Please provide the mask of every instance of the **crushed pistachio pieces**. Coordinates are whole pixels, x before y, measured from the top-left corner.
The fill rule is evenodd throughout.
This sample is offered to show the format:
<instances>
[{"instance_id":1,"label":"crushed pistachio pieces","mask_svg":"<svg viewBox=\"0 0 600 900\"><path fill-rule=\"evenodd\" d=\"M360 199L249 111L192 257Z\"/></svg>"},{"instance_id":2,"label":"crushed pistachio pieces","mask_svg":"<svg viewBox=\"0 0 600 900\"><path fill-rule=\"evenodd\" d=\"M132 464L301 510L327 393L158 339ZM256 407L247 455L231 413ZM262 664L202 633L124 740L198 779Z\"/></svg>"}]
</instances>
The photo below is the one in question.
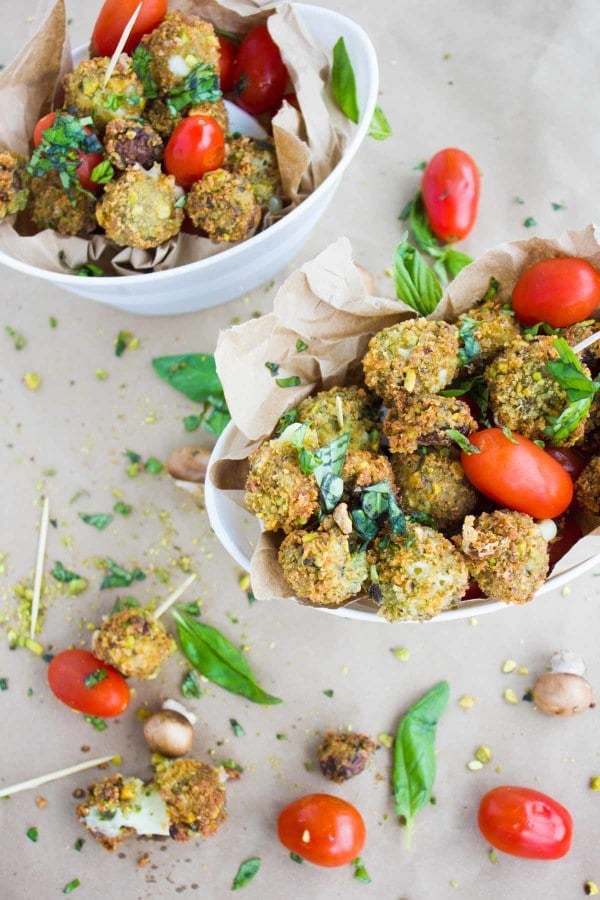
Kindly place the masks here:
<instances>
[{"instance_id":1,"label":"crushed pistachio pieces","mask_svg":"<svg viewBox=\"0 0 600 900\"><path fill-rule=\"evenodd\" d=\"M471 759L467 764L467 769L471 771L479 771L483 768L483 764L480 760L476 759Z\"/></svg>"},{"instance_id":2,"label":"crushed pistachio pieces","mask_svg":"<svg viewBox=\"0 0 600 900\"><path fill-rule=\"evenodd\" d=\"M483 764L486 764L490 762L492 758L492 754L491 750L488 746L484 745L480 745L476 750L474 754L474 758Z\"/></svg>"},{"instance_id":3,"label":"crushed pistachio pieces","mask_svg":"<svg viewBox=\"0 0 600 900\"><path fill-rule=\"evenodd\" d=\"M488 851L488 855L489 859L492 864L497 864L498 861L498 857L494 848L490 847Z\"/></svg>"},{"instance_id":4,"label":"crushed pistachio pieces","mask_svg":"<svg viewBox=\"0 0 600 900\"><path fill-rule=\"evenodd\" d=\"M458 701L459 706L464 709L471 709L477 701L477 698L470 695L463 695Z\"/></svg>"},{"instance_id":5,"label":"crushed pistachio pieces","mask_svg":"<svg viewBox=\"0 0 600 900\"><path fill-rule=\"evenodd\" d=\"M502 672L505 674L509 674L513 672L517 668L518 664L515 660L509 659L504 662L502 666Z\"/></svg>"},{"instance_id":6,"label":"crushed pistachio pieces","mask_svg":"<svg viewBox=\"0 0 600 900\"><path fill-rule=\"evenodd\" d=\"M23 383L29 390L34 391L38 390L41 385L42 381L41 376L37 373L32 371L28 371L23 377Z\"/></svg>"},{"instance_id":7,"label":"crushed pistachio pieces","mask_svg":"<svg viewBox=\"0 0 600 900\"><path fill-rule=\"evenodd\" d=\"M600 776L596 775L589 778L589 786L592 791L600 791Z\"/></svg>"},{"instance_id":8,"label":"crushed pistachio pieces","mask_svg":"<svg viewBox=\"0 0 600 900\"><path fill-rule=\"evenodd\" d=\"M588 881L584 883L584 892L586 896L591 896L600 894L600 890L594 881Z\"/></svg>"},{"instance_id":9,"label":"crushed pistachio pieces","mask_svg":"<svg viewBox=\"0 0 600 900\"><path fill-rule=\"evenodd\" d=\"M388 733L383 732L377 735L377 742L381 745L387 748L391 748L393 744L393 740L394 740L392 735Z\"/></svg>"},{"instance_id":10,"label":"crushed pistachio pieces","mask_svg":"<svg viewBox=\"0 0 600 900\"><path fill-rule=\"evenodd\" d=\"M392 652L396 658L404 662L408 661L410 657L410 652L408 648L404 647L399 647L395 648L392 648Z\"/></svg>"},{"instance_id":11,"label":"crushed pistachio pieces","mask_svg":"<svg viewBox=\"0 0 600 900\"><path fill-rule=\"evenodd\" d=\"M507 702L513 704L517 704L519 701L519 699L514 691L510 687L503 692L503 699Z\"/></svg>"}]
</instances>

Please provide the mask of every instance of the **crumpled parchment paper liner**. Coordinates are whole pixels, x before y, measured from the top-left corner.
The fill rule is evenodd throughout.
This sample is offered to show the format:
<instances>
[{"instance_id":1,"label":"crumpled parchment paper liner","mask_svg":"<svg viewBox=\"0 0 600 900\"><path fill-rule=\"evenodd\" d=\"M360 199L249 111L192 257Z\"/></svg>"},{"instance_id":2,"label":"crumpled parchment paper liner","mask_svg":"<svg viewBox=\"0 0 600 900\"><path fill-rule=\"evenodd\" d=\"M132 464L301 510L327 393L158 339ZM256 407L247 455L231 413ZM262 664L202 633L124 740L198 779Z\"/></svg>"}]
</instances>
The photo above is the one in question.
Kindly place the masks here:
<instances>
[{"instance_id":1,"label":"crumpled parchment paper liner","mask_svg":"<svg viewBox=\"0 0 600 900\"><path fill-rule=\"evenodd\" d=\"M247 457L274 429L280 416L315 391L362 380L360 361L372 334L415 313L399 301L367 295L361 278L353 262L351 246L347 238L341 238L284 281L274 301L274 313L220 332L215 357L236 431L231 436L224 456L212 464L208 474L215 486L243 506L244 484L248 469ZM585 258L600 269L600 229L591 225L581 231L571 231L556 239L545 240L540 238L503 244L485 253L455 278L430 318L452 320L475 305L487 291L491 276L499 280L499 298L509 302L514 284L522 271L541 258L568 255ZM293 596L276 558L282 536L263 532L251 559L252 589L258 600ZM600 527L595 527L559 561L552 574L559 574L597 555L600 567ZM300 375L301 384L293 388L279 388L265 365L268 360L281 364L278 376ZM295 350L298 338L309 345L303 353Z\"/></svg>"},{"instance_id":2,"label":"crumpled parchment paper liner","mask_svg":"<svg viewBox=\"0 0 600 900\"><path fill-rule=\"evenodd\" d=\"M277 116L274 136L286 202L283 214L287 214L326 178L343 154L352 126L327 98L328 61L326 56L313 42L290 3L255 0L172 0L168 7L194 13L210 21L221 30L242 36L256 25L266 21L288 67L305 122L288 103ZM52 108L64 76L72 67L64 0L57 0L53 5L45 4L37 32L0 76L0 142L18 152L29 154L34 125L41 116ZM116 247L99 234L88 241L77 237L64 237L48 230L33 234L22 234L18 218L10 217L0 223L0 249L25 263L51 271L64 272L57 254L62 251L73 268L88 261L100 265L108 275L138 274L181 266L227 251L233 244L215 242L183 233L154 250ZM263 224L270 224L276 217L270 216Z\"/></svg>"}]
</instances>

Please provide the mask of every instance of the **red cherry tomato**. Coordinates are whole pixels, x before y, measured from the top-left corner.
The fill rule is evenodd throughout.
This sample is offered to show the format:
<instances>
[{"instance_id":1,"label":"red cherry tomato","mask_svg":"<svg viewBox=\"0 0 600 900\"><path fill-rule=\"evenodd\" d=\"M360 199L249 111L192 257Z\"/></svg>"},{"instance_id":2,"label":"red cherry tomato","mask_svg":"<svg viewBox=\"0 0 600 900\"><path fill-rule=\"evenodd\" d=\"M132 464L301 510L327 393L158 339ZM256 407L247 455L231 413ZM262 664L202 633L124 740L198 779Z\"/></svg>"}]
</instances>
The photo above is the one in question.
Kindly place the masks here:
<instances>
[{"instance_id":1,"label":"red cherry tomato","mask_svg":"<svg viewBox=\"0 0 600 900\"><path fill-rule=\"evenodd\" d=\"M465 152L456 148L447 148L436 153L429 161L424 171L421 186L423 201L431 229L438 238L446 243L465 238L473 228L477 214L480 189L480 177L476 162Z\"/></svg>"},{"instance_id":2,"label":"red cherry tomato","mask_svg":"<svg viewBox=\"0 0 600 900\"><path fill-rule=\"evenodd\" d=\"M48 680L50 688L57 698L72 708L86 714L103 717L117 716L126 709L130 701L130 692L127 682L117 670L101 661L87 651L79 649L71 649L60 652L52 659L48 668Z\"/></svg>"},{"instance_id":3,"label":"red cherry tomato","mask_svg":"<svg viewBox=\"0 0 600 900\"><path fill-rule=\"evenodd\" d=\"M239 48L234 67L235 93L235 103L252 115L256 115L274 110L280 106L288 78L288 72L282 60L279 49L270 36L266 25L258 25L247 34Z\"/></svg>"},{"instance_id":4,"label":"red cherry tomato","mask_svg":"<svg viewBox=\"0 0 600 900\"><path fill-rule=\"evenodd\" d=\"M576 519L568 513L561 521L557 522L558 534L548 545L549 563L549 568L552 569L557 562L572 548L583 535L582 529Z\"/></svg>"},{"instance_id":5,"label":"red cherry tomato","mask_svg":"<svg viewBox=\"0 0 600 900\"><path fill-rule=\"evenodd\" d=\"M529 788L513 786L502 786L489 791L481 800L478 816L478 823L481 833L493 847L511 855L532 859L557 859L564 856L570 849L573 827L571 815L562 805L547 795Z\"/></svg>"},{"instance_id":6,"label":"red cherry tomato","mask_svg":"<svg viewBox=\"0 0 600 900\"><path fill-rule=\"evenodd\" d=\"M199 115L186 117L176 127L171 135L165 149L163 165L167 173L174 175L178 184L187 189L205 173L217 169L222 165L225 154L225 143L223 131L217 122L209 116Z\"/></svg>"},{"instance_id":7,"label":"red cherry tomato","mask_svg":"<svg viewBox=\"0 0 600 900\"><path fill-rule=\"evenodd\" d=\"M329 867L345 865L358 856L364 846L366 835L365 824L358 810L349 803L335 796L320 793L303 796L282 809L278 819L278 835L281 842L288 850L317 865Z\"/></svg>"},{"instance_id":8,"label":"red cherry tomato","mask_svg":"<svg viewBox=\"0 0 600 900\"><path fill-rule=\"evenodd\" d=\"M139 4L140 0L105 0L95 24L92 36L92 46L97 55L110 57L114 52L125 28ZM139 43L143 35L150 33L160 24L167 11L167 0L141 0L142 7L131 32L124 46L124 52L131 54Z\"/></svg>"},{"instance_id":9,"label":"red cherry tomato","mask_svg":"<svg viewBox=\"0 0 600 900\"><path fill-rule=\"evenodd\" d=\"M560 447L546 446L544 451L558 462L567 472L575 482L588 463L588 459L573 449L568 447Z\"/></svg>"},{"instance_id":10,"label":"red cherry tomato","mask_svg":"<svg viewBox=\"0 0 600 900\"><path fill-rule=\"evenodd\" d=\"M105 160L104 154L97 152L93 152L87 153L83 151L77 151L79 157L81 161L77 169L77 173L78 179L81 185L85 190L94 191L99 190L102 186L91 180L91 175L95 167ZM38 121L34 129L33 138L34 147L38 147L41 143L43 138L43 134L46 129L50 128L56 117L57 111L46 114ZM92 133L91 128L85 127L85 131L90 134Z\"/></svg>"},{"instance_id":11,"label":"red cherry tomato","mask_svg":"<svg viewBox=\"0 0 600 900\"><path fill-rule=\"evenodd\" d=\"M238 50L238 46L230 39L221 35L217 35L220 47L219 66L220 87L223 92L229 92L233 91L235 84L234 65Z\"/></svg>"},{"instance_id":12,"label":"red cherry tomato","mask_svg":"<svg viewBox=\"0 0 600 900\"><path fill-rule=\"evenodd\" d=\"M573 497L573 483L566 470L541 448L524 437L513 433L511 441L500 428L488 428L472 434L469 439L481 452L469 454L461 451L461 463L469 481L482 493L503 507L522 512L539 519L557 517L568 507Z\"/></svg>"},{"instance_id":13,"label":"red cherry tomato","mask_svg":"<svg viewBox=\"0 0 600 900\"><path fill-rule=\"evenodd\" d=\"M566 327L590 317L600 305L600 273L589 263L583 259L567 257L540 260L522 274L515 285L512 295L512 305L517 318L526 326L542 321L555 328Z\"/></svg>"}]
</instances>

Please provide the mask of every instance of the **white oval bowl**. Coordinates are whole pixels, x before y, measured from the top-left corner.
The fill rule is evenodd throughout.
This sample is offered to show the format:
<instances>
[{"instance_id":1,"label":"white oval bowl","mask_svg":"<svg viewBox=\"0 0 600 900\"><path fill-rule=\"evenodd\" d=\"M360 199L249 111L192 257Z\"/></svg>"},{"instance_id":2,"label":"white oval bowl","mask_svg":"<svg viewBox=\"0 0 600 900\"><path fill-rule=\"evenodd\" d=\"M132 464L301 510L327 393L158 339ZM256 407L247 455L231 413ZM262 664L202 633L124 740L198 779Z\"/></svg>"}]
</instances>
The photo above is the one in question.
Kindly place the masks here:
<instances>
[{"instance_id":1,"label":"white oval bowl","mask_svg":"<svg viewBox=\"0 0 600 900\"><path fill-rule=\"evenodd\" d=\"M216 488L208 477L205 486L205 506L211 526L220 542L240 567L249 572L252 554L261 533L261 523L253 514L240 507L224 492ZM444 611L429 622L441 622L479 615L509 608L509 604L488 598L479 598L462 602L459 606ZM565 585L600 563L600 556L596 555L561 573L550 577L536 593L534 599L538 598ZM336 609L308 608L335 615L367 622L389 624L375 612L368 600L360 600ZM219 438L212 452L209 464L225 457L231 444L240 433L231 422Z\"/></svg>"},{"instance_id":2,"label":"white oval bowl","mask_svg":"<svg viewBox=\"0 0 600 900\"><path fill-rule=\"evenodd\" d=\"M225 303L268 281L296 255L331 201L344 173L367 133L377 101L378 85L378 63L373 45L363 29L347 17L323 7L295 4L296 11L321 48L329 54L338 37L343 36L354 68L361 114L342 159L318 188L287 216L248 240L212 257L164 271L136 275L89 278L46 270L23 262L0 250L0 262L23 273L43 279L76 295L131 313L147 315L167 315L198 311ZM246 134L261 136L261 131L252 117L230 104L234 127ZM87 55L87 47L78 47L72 56L75 63Z\"/></svg>"}]
</instances>

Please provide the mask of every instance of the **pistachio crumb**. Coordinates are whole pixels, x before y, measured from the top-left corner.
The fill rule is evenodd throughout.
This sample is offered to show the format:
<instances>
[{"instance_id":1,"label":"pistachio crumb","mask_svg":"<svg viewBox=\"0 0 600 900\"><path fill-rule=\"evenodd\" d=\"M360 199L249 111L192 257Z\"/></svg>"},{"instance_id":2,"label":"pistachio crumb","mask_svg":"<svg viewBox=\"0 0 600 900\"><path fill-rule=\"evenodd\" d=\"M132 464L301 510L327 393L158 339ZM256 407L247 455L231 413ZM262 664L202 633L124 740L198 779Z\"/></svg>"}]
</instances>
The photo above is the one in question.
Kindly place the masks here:
<instances>
[{"instance_id":1,"label":"pistachio crumb","mask_svg":"<svg viewBox=\"0 0 600 900\"><path fill-rule=\"evenodd\" d=\"M490 861L492 864L496 864L498 862L498 858L495 849L490 847L488 852L488 856Z\"/></svg>"},{"instance_id":2,"label":"pistachio crumb","mask_svg":"<svg viewBox=\"0 0 600 900\"><path fill-rule=\"evenodd\" d=\"M23 377L23 382L28 389L32 391L36 391L40 386L42 381L41 376L37 373L32 371L28 371Z\"/></svg>"},{"instance_id":3,"label":"pistachio crumb","mask_svg":"<svg viewBox=\"0 0 600 900\"><path fill-rule=\"evenodd\" d=\"M484 745L480 745L476 750L474 755L476 760L477 760L483 764L489 763L492 758L492 754L491 750L488 746Z\"/></svg>"},{"instance_id":4,"label":"pistachio crumb","mask_svg":"<svg viewBox=\"0 0 600 900\"><path fill-rule=\"evenodd\" d=\"M584 892L586 896L599 895L600 891L598 887L595 882L591 881L584 882Z\"/></svg>"},{"instance_id":5,"label":"pistachio crumb","mask_svg":"<svg viewBox=\"0 0 600 900\"><path fill-rule=\"evenodd\" d=\"M477 701L477 698L470 695L464 695L459 699L458 704L462 709L471 709Z\"/></svg>"},{"instance_id":6,"label":"pistachio crumb","mask_svg":"<svg viewBox=\"0 0 600 900\"><path fill-rule=\"evenodd\" d=\"M514 671L517 667L516 661L510 659L506 660L502 666L502 673L508 674Z\"/></svg>"},{"instance_id":7,"label":"pistachio crumb","mask_svg":"<svg viewBox=\"0 0 600 900\"><path fill-rule=\"evenodd\" d=\"M388 733L383 732L377 735L377 742L388 749L392 747L393 741L393 736Z\"/></svg>"},{"instance_id":8,"label":"pistachio crumb","mask_svg":"<svg viewBox=\"0 0 600 900\"><path fill-rule=\"evenodd\" d=\"M596 775L591 777L589 781L589 786L592 791L600 791L600 776Z\"/></svg>"},{"instance_id":9,"label":"pistachio crumb","mask_svg":"<svg viewBox=\"0 0 600 900\"><path fill-rule=\"evenodd\" d=\"M471 771L480 771L483 767L483 763L477 759L473 759L467 763L467 768Z\"/></svg>"},{"instance_id":10,"label":"pistachio crumb","mask_svg":"<svg viewBox=\"0 0 600 900\"><path fill-rule=\"evenodd\" d=\"M503 699L507 702L513 704L517 704L519 701L519 699L515 693L510 687L503 692Z\"/></svg>"},{"instance_id":11,"label":"pistachio crumb","mask_svg":"<svg viewBox=\"0 0 600 900\"><path fill-rule=\"evenodd\" d=\"M37 807L40 809L47 807L48 803L47 799L46 798L42 796L38 796L35 802Z\"/></svg>"},{"instance_id":12,"label":"pistachio crumb","mask_svg":"<svg viewBox=\"0 0 600 900\"><path fill-rule=\"evenodd\" d=\"M408 648L404 647L398 647L392 649L394 656L398 659L402 661L407 661L410 657L410 652Z\"/></svg>"},{"instance_id":13,"label":"pistachio crumb","mask_svg":"<svg viewBox=\"0 0 600 900\"><path fill-rule=\"evenodd\" d=\"M526 667L524 667L523 666L518 668L517 673L518 674L523 676L529 674L529 669Z\"/></svg>"}]
</instances>

